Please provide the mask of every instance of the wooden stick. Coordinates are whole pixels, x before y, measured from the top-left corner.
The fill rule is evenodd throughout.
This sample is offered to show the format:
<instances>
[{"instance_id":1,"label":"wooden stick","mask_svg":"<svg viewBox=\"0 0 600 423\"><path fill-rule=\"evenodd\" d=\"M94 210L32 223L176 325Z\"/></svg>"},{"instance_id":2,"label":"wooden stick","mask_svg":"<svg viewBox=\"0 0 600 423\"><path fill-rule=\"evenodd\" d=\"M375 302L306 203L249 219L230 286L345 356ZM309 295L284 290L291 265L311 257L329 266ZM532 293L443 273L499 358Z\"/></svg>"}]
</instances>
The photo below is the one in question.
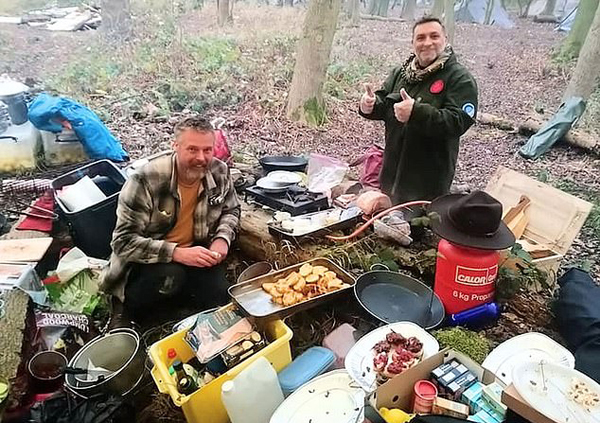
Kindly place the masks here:
<instances>
[{"instance_id":1,"label":"wooden stick","mask_svg":"<svg viewBox=\"0 0 600 423\"><path fill-rule=\"evenodd\" d=\"M362 14L361 13L360 18L368 20L386 21L391 22L405 22L406 20L401 18L391 17L385 17L373 15Z\"/></svg>"}]
</instances>

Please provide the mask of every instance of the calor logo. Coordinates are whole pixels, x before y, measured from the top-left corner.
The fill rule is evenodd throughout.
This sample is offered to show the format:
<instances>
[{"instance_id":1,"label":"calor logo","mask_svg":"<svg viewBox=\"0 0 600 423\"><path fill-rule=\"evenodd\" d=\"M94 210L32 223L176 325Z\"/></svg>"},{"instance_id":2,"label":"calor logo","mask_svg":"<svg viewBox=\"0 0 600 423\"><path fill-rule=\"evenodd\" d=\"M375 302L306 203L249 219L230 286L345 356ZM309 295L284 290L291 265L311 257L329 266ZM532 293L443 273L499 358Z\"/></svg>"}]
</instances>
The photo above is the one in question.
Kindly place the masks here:
<instances>
[{"instance_id":1,"label":"calor logo","mask_svg":"<svg viewBox=\"0 0 600 423\"><path fill-rule=\"evenodd\" d=\"M456 273L455 282L463 285L482 286L494 283L498 272L498 265L494 265L493 267L487 268L471 268L460 266L456 266Z\"/></svg>"}]
</instances>

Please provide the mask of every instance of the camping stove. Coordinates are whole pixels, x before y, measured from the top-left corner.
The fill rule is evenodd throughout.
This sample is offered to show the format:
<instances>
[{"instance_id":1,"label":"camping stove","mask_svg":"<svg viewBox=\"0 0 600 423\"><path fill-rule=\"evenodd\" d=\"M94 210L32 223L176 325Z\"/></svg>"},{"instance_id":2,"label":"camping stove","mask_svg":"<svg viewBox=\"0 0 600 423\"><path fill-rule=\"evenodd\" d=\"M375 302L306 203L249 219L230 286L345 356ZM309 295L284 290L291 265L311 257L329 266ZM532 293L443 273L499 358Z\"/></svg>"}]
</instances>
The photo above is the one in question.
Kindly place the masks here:
<instances>
[{"instance_id":1,"label":"camping stove","mask_svg":"<svg viewBox=\"0 0 600 423\"><path fill-rule=\"evenodd\" d=\"M251 196L256 202L274 209L287 212L294 216L322 210L329 208L328 198L323 194L311 192L304 188L296 187L292 187L281 193L268 193L257 186L246 187L245 199Z\"/></svg>"}]
</instances>

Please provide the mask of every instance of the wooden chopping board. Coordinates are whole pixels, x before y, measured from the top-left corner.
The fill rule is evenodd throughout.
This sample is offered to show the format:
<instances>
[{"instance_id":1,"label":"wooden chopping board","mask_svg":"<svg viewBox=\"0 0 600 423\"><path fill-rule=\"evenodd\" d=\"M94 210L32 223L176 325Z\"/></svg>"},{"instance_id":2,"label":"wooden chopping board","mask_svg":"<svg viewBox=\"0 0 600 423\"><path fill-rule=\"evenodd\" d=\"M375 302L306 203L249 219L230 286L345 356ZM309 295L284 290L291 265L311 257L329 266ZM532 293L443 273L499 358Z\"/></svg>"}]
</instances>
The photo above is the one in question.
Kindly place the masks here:
<instances>
[{"instance_id":1,"label":"wooden chopping board","mask_svg":"<svg viewBox=\"0 0 600 423\"><path fill-rule=\"evenodd\" d=\"M50 246L53 240L50 236L43 238L21 239L0 240L0 261L21 262L36 262L40 261Z\"/></svg>"}]
</instances>

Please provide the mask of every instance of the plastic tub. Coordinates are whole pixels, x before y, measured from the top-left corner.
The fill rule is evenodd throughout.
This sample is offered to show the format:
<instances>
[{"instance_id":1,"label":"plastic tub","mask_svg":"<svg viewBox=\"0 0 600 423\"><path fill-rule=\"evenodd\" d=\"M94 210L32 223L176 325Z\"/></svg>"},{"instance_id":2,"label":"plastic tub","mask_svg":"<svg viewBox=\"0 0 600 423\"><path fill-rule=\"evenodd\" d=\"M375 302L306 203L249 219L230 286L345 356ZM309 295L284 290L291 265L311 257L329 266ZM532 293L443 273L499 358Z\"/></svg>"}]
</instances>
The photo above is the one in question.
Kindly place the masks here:
<instances>
[{"instance_id":1,"label":"plastic tub","mask_svg":"<svg viewBox=\"0 0 600 423\"><path fill-rule=\"evenodd\" d=\"M334 363L335 359L334 353L325 347L311 347L295 359L292 363L282 370L278 377L284 395L288 396L300 387L314 378L324 373L330 369Z\"/></svg>"},{"instance_id":2,"label":"plastic tub","mask_svg":"<svg viewBox=\"0 0 600 423\"><path fill-rule=\"evenodd\" d=\"M40 152L41 147L40 138L40 133L29 121L21 125L10 125L7 130L0 134L0 173L11 173L36 168L36 159Z\"/></svg>"},{"instance_id":3,"label":"plastic tub","mask_svg":"<svg viewBox=\"0 0 600 423\"><path fill-rule=\"evenodd\" d=\"M110 243L116 223L116 212L118 196L122 186L125 182L125 176L113 163L107 160L100 160L75 170L59 177L52 181L52 186L57 204L61 213L68 222L76 245L89 256L99 258L107 258L111 252ZM60 198L58 191L64 187L74 184L85 177L89 177L103 193L107 197L99 202L83 209L73 212Z\"/></svg>"},{"instance_id":4,"label":"plastic tub","mask_svg":"<svg viewBox=\"0 0 600 423\"><path fill-rule=\"evenodd\" d=\"M85 152L83 146L74 132L65 129L59 134L47 131L41 131L41 137L44 154L44 160L47 165L55 165L84 162L90 160Z\"/></svg>"},{"instance_id":5,"label":"plastic tub","mask_svg":"<svg viewBox=\"0 0 600 423\"><path fill-rule=\"evenodd\" d=\"M325 337L323 341L323 346L333 351L336 357L334 367L338 369L343 369L346 355L356 343L354 336L356 329L351 325L347 323L344 323Z\"/></svg>"},{"instance_id":6,"label":"plastic tub","mask_svg":"<svg viewBox=\"0 0 600 423\"><path fill-rule=\"evenodd\" d=\"M193 358L194 354L184 338L186 331L185 329L175 333L157 342L151 346L148 353L154 364L151 374L160 392L170 395L173 402L176 406L181 407L188 423L228 423L228 416L221 400L221 387L227 381L232 380L243 370L260 357L265 357L277 371L280 371L291 362L291 356L290 341L293 335L292 331L280 319L266 323L263 328L270 342L266 347L190 395L186 396L179 394L168 369L168 350L173 347L182 361L186 362Z\"/></svg>"}]
</instances>

